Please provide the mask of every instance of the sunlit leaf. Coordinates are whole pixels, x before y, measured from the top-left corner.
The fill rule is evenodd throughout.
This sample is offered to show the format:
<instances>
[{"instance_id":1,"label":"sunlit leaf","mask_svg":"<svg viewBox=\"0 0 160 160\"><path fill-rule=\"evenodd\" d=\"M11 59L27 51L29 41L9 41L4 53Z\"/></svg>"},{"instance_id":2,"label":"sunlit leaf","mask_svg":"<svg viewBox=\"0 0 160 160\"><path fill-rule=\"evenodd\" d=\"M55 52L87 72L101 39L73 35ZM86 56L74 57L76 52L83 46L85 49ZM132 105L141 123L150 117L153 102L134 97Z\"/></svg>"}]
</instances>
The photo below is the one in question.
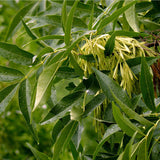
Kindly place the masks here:
<instances>
[{"instance_id":1,"label":"sunlit leaf","mask_svg":"<svg viewBox=\"0 0 160 160\"><path fill-rule=\"evenodd\" d=\"M6 67L0 66L0 81L3 82L12 82L13 81L22 79L24 76L21 72L15 69L10 68Z\"/></svg>"},{"instance_id":2,"label":"sunlit leaf","mask_svg":"<svg viewBox=\"0 0 160 160\"><path fill-rule=\"evenodd\" d=\"M46 93L47 95L47 91L48 93L50 89L49 89L51 86L52 81L59 67L61 66L62 62L62 61L58 63L55 63L45 68L41 74L38 80L37 89L35 103L34 108L33 110L37 109L36 108L42 100L45 95Z\"/></svg>"},{"instance_id":3,"label":"sunlit leaf","mask_svg":"<svg viewBox=\"0 0 160 160\"><path fill-rule=\"evenodd\" d=\"M139 143L139 146L137 156L137 160L143 160L141 159L145 160L148 160L148 156L147 147L147 140L145 136Z\"/></svg>"},{"instance_id":4,"label":"sunlit leaf","mask_svg":"<svg viewBox=\"0 0 160 160\"><path fill-rule=\"evenodd\" d=\"M125 10L125 15L128 22L128 23L133 30L133 31L138 32L139 30L137 23L136 15L135 8L135 4L133 5L126 11ZM125 2L126 6L129 2L133 2L130 0L125 0Z\"/></svg>"}]
</instances>

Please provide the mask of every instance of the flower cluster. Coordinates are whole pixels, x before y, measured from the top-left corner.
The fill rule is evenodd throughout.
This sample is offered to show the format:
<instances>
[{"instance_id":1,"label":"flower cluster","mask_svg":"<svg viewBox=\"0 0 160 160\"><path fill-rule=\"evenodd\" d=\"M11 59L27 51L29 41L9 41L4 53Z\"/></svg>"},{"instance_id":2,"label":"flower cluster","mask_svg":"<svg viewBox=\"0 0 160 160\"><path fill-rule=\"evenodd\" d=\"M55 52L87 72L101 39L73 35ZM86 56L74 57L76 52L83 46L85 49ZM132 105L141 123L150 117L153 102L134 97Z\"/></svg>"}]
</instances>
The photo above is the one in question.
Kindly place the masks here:
<instances>
[{"instance_id":1,"label":"flower cluster","mask_svg":"<svg viewBox=\"0 0 160 160\"><path fill-rule=\"evenodd\" d=\"M86 77L90 74L92 73L92 67L95 67L100 70L105 70L110 71L110 76L117 81L121 83L120 84L128 93L131 97L132 90L133 92L133 87L135 82L138 78L136 76L130 68L127 63L127 60L130 59L138 57L147 56L152 57L157 56L155 52L149 48L145 46L143 42L140 42L133 38L117 36L115 39L115 45L113 51L113 53L107 56L104 54L105 48L105 46L110 36L109 34L103 34L105 35L98 36L92 39L90 36L90 39L84 38L84 45L81 47L78 46L78 51L72 50L72 54L76 55L77 61L83 70Z\"/></svg>"}]
</instances>

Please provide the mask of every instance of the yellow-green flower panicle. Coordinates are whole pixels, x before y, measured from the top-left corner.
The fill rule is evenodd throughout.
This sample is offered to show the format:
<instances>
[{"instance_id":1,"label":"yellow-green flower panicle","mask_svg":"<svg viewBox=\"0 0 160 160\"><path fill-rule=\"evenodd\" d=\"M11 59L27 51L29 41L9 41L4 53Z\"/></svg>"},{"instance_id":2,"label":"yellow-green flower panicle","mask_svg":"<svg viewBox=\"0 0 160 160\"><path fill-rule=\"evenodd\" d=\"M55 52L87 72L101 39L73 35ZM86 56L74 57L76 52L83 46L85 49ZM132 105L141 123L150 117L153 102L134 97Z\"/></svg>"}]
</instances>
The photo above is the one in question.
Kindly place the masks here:
<instances>
[{"instance_id":1,"label":"yellow-green flower panicle","mask_svg":"<svg viewBox=\"0 0 160 160\"><path fill-rule=\"evenodd\" d=\"M108 34L103 34L105 35L98 36L92 39L90 36L90 39L85 38L83 41L85 41L84 45L81 47L78 46L78 51L72 50L72 54L76 55L77 59L77 61L80 66L84 71L84 74L87 78L92 72L92 67L95 67L100 70L109 70L110 72L110 76L117 81L119 81L119 72L121 76L120 84L127 92L130 96L133 90L133 88L134 84L137 79L136 75L135 75L129 67L126 61L129 59L135 58L137 57L148 56L152 57L156 56L156 53L152 50L145 46L144 43L140 42L133 38L127 37L123 37L117 36L115 39L115 46L112 54L108 56L105 56L104 52L106 43L110 37L110 35ZM85 59L81 58L80 54L81 55L92 55L94 58L94 62L92 61L88 61Z\"/></svg>"}]
</instances>

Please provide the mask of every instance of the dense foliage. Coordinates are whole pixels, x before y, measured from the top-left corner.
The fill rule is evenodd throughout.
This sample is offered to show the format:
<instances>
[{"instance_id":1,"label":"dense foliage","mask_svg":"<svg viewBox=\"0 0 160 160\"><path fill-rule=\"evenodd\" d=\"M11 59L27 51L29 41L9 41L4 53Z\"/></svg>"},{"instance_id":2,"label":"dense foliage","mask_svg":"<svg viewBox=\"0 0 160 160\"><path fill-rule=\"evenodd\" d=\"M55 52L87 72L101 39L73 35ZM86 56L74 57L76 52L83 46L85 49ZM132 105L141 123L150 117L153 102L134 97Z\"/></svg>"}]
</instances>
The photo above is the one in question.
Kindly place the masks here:
<instances>
[{"instance_id":1,"label":"dense foliage","mask_svg":"<svg viewBox=\"0 0 160 160\"><path fill-rule=\"evenodd\" d=\"M0 40L0 115L0 159L9 159L13 160L30 159L47 160L51 159L56 160L60 159L105 160L137 160L141 159L146 160L158 160L160 156L160 125L159 121L160 113L160 32L160 13L159 9L160 5L160 1L101 0L77 0L73 1L67 0L40 0L34 1L13 0L9 1L0 1Z\"/></svg>"}]
</instances>

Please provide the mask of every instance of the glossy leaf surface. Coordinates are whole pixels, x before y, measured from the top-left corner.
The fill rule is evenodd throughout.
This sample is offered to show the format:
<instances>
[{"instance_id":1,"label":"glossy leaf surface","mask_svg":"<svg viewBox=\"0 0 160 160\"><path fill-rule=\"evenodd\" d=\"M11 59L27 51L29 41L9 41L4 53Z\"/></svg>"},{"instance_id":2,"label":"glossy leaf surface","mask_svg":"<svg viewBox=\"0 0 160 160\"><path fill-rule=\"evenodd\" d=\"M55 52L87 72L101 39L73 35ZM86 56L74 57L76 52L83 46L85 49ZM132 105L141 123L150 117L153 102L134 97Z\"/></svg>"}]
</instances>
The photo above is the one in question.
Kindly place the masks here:
<instances>
[{"instance_id":1,"label":"glossy leaf surface","mask_svg":"<svg viewBox=\"0 0 160 160\"><path fill-rule=\"evenodd\" d=\"M45 95L48 90L49 92L49 89L51 86L52 81L56 73L62 62L58 63L56 63L49 66L44 69L38 80L37 89L35 103L34 108L33 110L37 109L36 108L43 99L43 98Z\"/></svg>"},{"instance_id":2,"label":"glossy leaf surface","mask_svg":"<svg viewBox=\"0 0 160 160\"><path fill-rule=\"evenodd\" d=\"M31 108L30 104L31 102L31 98L28 81L26 80L24 80L21 84L19 90L19 106L22 113L27 124L27 125L31 132L34 138L37 142L39 141L38 138L36 131L34 127L35 124L32 122L31 121Z\"/></svg>"},{"instance_id":3,"label":"glossy leaf surface","mask_svg":"<svg viewBox=\"0 0 160 160\"><path fill-rule=\"evenodd\" d=\"M24 76L21 72L15 69L10 68L2 66L0 66L0 81L3 82L12 82L13 81L22 79Z\"/></svg>"},{"instance_id":4,"label":"glossy leaf surface","mask_svg":"<svg viewBox=\"0 0 160 160\"><path fill-rule=\"evenodd\" d=\"M76 0L73 5L68 15L66 23L65 32L64 40L67 46L70 44L71 35L71 31L73 18L74 13L77 5L79 1L80 0Z\"/></svg>"},{"instance_id":5,"label":"glossy leaf surface","mask_svg":"<svg viewBox=\"0 0 160 160\"><path fill-rule=\"evenodd\" d=\"M116 122L123 131L129 136L133 136L133 135L137 130L137 136L135 137L142 137L144 135L142 131L136 126L132 123L131 122L126 116L122 115L122 113L121 113L119 108L113 103L112 102L113 114L114 118Z\"/></svg>"},{"instance_id":6,"label":"glossy leaf surface","mask_svg":"<svg viewBox=\"0 0 160 160\"><path fill-rule=\"evenodd\" d=\"M15 85L11 85L7 87L0 91L0 113L4 112L6 108L14 96L18 88L19 84L13 84Z\"/></svg>"},{"instance_id":7,"label":"glossy leaf surface","mask_svg":"<svg viewBox=\"0 0 160 160\"><path fill-rule=\"evenodd\" d=\"M138 32L139 30L137 23L136 15L135 8L135 4L131 6L125 13L126 18L128 22L128 23L133 30L133 31ZM132 1L130 0L125 0L125 4L127 4Z\"/></svg>"},{"instance_id":8,"label":"glossy leaf surface","mask_svg":"<svg viewBox=\"0 0 160 160\"><path fill-rule=\"evenodd\" d=\"M32 63L32 59L34 55L26 51L21 49L15 45L7 43L1 42L0 43L0 56L1 56L7 59L8 60L18 64L25 65L31 65Z\"/></svg>"},{"instance_id":9,"label":"glossy leaf surface","mask_svg":"<svg viewBox=\"0 0 160 160\"><path fill-rule=\"evenodd\" d=\"M141 116L139 115L131 109L132 107L132 103L131 101L124 90L113 80L108 76L101 72L95 69L93 69L95 72L98 80L101 87L104 92L104 93L111 101L115 101L116 103L120 105L121 109L131 118L135 119L136 120L144 125L148 125L149 126L154 124L152 123Z\"/></svg>"},{"instance_id":10,"label":"glossy leaf surface","mask_svg":"<svg viewBox=\"0 0 160 160\"><path fill-rule=\"evenodd\" d=\"M63 117L65 113L69 111L76 102L76 101L80 99L83 93L83 91L79 91L72 93L64 97L59 103L54 106L43 120L41 123L44 124L50 122L52 122L58 119L59 118Z\"/></svg>"}]
</instances>

